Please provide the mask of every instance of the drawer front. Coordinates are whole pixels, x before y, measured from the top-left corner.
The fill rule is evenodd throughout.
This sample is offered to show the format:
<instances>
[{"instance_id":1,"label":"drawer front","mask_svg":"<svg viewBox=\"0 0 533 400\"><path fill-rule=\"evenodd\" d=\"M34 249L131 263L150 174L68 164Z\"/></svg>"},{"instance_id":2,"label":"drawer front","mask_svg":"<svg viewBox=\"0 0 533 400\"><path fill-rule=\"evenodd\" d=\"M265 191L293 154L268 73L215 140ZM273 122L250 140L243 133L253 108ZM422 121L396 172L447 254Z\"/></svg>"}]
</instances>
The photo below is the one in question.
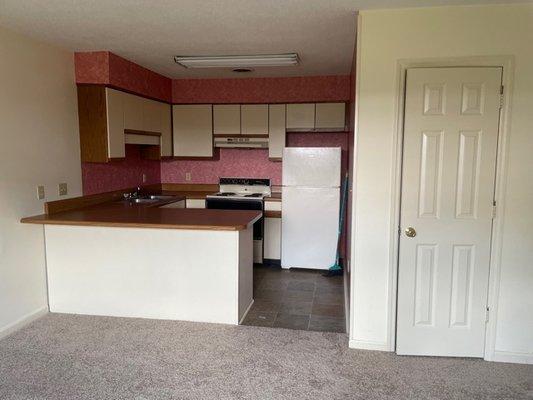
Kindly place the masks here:
<instances>
[{"instance_id":1,"label":"drawer front","mask_svg":"<svg viewBox=\"0 0 533 400\"><path fill-rule=\"evenodd\" d=\"M265 211L281 211L282 208L281 203L280 201L265 201L265 203L264 207Z\"/></svg>"}]
</instances>

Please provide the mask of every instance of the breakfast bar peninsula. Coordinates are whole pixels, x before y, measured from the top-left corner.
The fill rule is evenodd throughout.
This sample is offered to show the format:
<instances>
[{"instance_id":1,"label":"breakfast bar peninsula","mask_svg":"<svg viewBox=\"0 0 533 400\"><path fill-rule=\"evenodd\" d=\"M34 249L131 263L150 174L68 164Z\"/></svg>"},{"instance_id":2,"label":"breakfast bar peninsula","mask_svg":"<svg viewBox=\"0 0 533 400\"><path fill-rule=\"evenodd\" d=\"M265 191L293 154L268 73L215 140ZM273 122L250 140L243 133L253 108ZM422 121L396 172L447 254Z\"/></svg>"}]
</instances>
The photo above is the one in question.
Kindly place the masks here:
<instances>
[{"instance_id":1,"label":"breakfast bar peninsula","mask_svg":"<svg viewBox=\"0 0 533 400\"><path fill-rule=\"evenodd\" d=\"M253 303L253 248L252 225L262 216L260 211L221 210L162 207L180 200L179 196L151 196L153 201L141 204L121 199L112 193L108 199L90 201L72 199L46 204L47 214L21 219L23 223L44 225L49 301L50 312L195 321L234 324L240 323Z\"/></svg>"}]
</instances>

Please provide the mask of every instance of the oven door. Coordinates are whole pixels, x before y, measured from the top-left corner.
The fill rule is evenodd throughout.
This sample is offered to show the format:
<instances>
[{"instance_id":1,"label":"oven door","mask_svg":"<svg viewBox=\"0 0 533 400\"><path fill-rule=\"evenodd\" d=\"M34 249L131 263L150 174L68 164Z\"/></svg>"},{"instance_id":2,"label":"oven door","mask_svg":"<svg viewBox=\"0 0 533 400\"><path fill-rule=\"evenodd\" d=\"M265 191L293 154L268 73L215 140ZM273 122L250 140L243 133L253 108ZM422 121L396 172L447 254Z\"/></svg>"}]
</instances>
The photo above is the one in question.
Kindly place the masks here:
<instances>
[{"instance_id":1,"label":"oven door","mask_svg":"<svg viewBox=\"0 0 533 400\"><path fill-rule=\"evenodd\" d=\"M263 212L263 201L242 199L242 200L229 199L219 198L206 198L206 208L211 209L241 210L257 210ZM263 216L253 225L253 240L263 240L263 233L264 225Z\"/></svg>"}]
</instances>

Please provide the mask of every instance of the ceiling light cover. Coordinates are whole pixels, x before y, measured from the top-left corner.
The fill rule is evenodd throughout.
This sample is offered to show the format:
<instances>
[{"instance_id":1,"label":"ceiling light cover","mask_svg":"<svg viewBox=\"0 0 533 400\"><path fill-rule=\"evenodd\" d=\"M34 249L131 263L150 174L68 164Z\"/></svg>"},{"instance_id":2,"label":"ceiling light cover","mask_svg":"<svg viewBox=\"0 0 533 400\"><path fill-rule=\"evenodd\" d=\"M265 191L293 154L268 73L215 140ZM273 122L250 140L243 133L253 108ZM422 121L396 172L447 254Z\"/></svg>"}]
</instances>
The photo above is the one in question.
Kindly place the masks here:
<instances>
[{"instance_id":1,"label":"ceiling light cover","mask_svg":"<svg viewBox=\"0 0 533 400\"><path fill-rule=\"evenodd\" d=\"M267 67L286 66L296 66L299 62L298 53L289 53L287 54L255 55L229 56L175 56L174 59L176 63L186 68L233 68Z\"/></svg>"}]
</instances>

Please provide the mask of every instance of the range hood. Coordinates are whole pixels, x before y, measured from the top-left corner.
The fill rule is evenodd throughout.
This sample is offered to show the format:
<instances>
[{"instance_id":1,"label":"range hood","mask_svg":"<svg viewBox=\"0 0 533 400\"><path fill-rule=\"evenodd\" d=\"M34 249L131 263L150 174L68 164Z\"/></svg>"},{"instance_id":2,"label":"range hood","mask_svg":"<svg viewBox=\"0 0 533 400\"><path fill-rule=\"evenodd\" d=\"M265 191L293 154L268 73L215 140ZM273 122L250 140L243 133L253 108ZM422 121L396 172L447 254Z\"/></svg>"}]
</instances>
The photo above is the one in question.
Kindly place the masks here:
<instances>
[{"instance_id":1,"label":"range hood","mask_svg":"<svg viewBox=\"0 0 533 400\"><path fill-rule=\"evenodd\" d=\"M221 148L268 148L268 136L255 137L251 136L241 136L237 135L233 136L222 136L215 136L214 141L214 146Z\"/></svg>"}]
</instances>

